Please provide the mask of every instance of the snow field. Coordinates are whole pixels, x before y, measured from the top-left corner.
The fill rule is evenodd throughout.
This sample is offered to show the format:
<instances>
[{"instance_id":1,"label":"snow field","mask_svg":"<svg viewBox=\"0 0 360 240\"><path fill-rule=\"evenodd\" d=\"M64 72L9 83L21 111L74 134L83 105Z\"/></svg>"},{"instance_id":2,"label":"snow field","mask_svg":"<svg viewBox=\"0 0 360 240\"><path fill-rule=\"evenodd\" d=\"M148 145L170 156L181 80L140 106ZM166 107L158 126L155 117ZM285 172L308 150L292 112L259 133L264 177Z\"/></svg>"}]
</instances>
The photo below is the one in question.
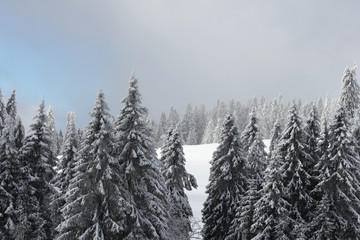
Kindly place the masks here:
<instances>
[{"instance_id":1,"label":"snow field","mask_svg":"<svg viewBox=\"0 0 360 240\"><path fill-rule=\"evenodd\" d=\"M183 148L185 156L186 162L186 168L187 172L195 176L198 184L198 188L191 191L184 190L186 193L193 211L194 217L200 220L202 216L201 212L202 208L207 196L205 192L208 183L210 171L210 162L212 158L213 153L216 149L218 145L216 142L212 144L194 145L184 145ZM270 144L270 140L266 139L264 142L266 146L266 150L268 153L268 148ZM157 151L159 158L160 156L160 148Z\"/></svg>"}]
</instances>

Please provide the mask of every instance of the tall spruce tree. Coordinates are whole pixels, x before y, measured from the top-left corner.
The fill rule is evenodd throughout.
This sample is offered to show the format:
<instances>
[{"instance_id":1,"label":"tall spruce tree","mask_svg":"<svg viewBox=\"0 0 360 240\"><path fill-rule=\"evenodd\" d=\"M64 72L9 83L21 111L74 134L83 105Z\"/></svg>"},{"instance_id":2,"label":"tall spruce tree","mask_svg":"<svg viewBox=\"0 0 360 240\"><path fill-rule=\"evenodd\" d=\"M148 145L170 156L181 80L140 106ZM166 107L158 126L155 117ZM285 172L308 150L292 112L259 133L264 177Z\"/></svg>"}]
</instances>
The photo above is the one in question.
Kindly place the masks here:
<instances>
[{"instance_id":1,"label":"tall spruce tree","mask_svg":"<svg viewBox=\"0 0 360 240\"><path fill-rule=\"evenodd\" d=\"M260 192L260 198L254 205L254 209L252 223L250 231L253 238L251 239L261 240L284 239L292 239L289 231L282 226L290 224L294 221L290 217L290 205L286 198L284 198L285 194L284 186L282 180L283 180L279 170L281 165L280 159L278 155L276 148L272 154L268 165L265 171L264 179L265 179L263 187Z\"/></svg>"},{"instance_id":2,"label":"tall spruce tree","mask_svg":"<svg viewBox=\"0 0 360 240\"><path fill-rule=\"evenodd\" d=\"M307 164L304 164L305 171L309 173L310 175L311 186L310 187L310 191L316 186L319 181L319 180L316 175L315 170L315 166L318 162L320 157L318 153L318 142L320 135L321 129L320 124L320 120L319 118L317 109L315 105L313 104L310 111L308 115L308 118L304 127L305 132L306 132L305 140L307 148L308 149L305 149L308 154L312 157L313 161L308 161ZM312 206L315 207L315 205Z\"/></svg>"},{"instance_id":3,"label":"tall spruce tree","mask_svg":"<svg viewBox=\"0 0 360 240\"><path fill-rule=\"evenodd\" d=\"M21 196L17 205L21 221L17 228L17 238L24 239L52 239L53 229L53 224L49 214L50 210L50 201L51 197L54 192L54 188L50 183L55 174L54 165L55 167L55 155L51 148L51 140L50 131L47 126L47 117L45 111L45 103L43 100L39 107L38 114L34 117L34 122L30 127L30 134L26 137L24 145L21 149L20 163L20 167L22 175L22 179L20 188Z\"/></svg>"},{"instance_id":4,"label":"tall spruce tree","mask_svg":"<svg viewBox=\"0 0 360 240\"><path fill-rule=\"evenodd\" d=\"M315 167L315 171L317 180L317 184L312 192L312 194L317 202L314 213L314 217L309 225L311 229L312 234L311 239L321 240L330 239L339 239L336 232L337 226L337 218L333 209L333 205L334 203L329 194L324 191L326 184L327 178L328 180L330 176L331 162L329 159L328 151L329 143L329 130L327 125L327 121L328 120L324 119L322 131L319 138L317 149L317 156L319 156L319 160Z\"/></svg>"},{"instance_id":5,"label":"tall spruce tree","mask_svg":"<svg viewBox=\"0 0 360 240\"><path fill-rule=\"evenodd\" d=\"M313 213L311 211L315 203L310 194L311 188L311 175L306 170L306 166L313 164L313 157L307 152L309 148L306 142L306 133L303 129L301 119L298 115L297 110L294 104L290 111L289 119L278 145L278 151L277 155L280 159L281 166L279 170L280 172L281 180L284 185L284 198L291 204L290 217L293 221L283 225L284 231L292 234L287 237L295 239L304 239L308 233L308 223L311 219Z\"/></svg>"},{"instance_id":6,"label":"tall spruce tree","mask_svg":"<svg viewBox=\"0 0 360 240\"><path fill-rule=\"evenodd\" d=\"M360 87L357 81L356 76L356 70L357 66L355 65L353 66L355 67L351 68L346 67L342 81L342 88L340 94L340 102L345 109L349 117L352 118L354 117L356 112L359 107L360 103Z\"/></svg>"},{"instance_id":7,"label":"tall spruce tree","mask_svg":"<svg viewBox=\"0 0 360 240\"><path fill-rule=\"evenodd\" d=\"M255 133L255 138L252 144L249 149L247 156L248 166L248 179L249 185L248 189L245 194L240 201L236 210L236 215L229 230L227 239L251 239L252 235L250 231L251 226L253 222L254 205L260 197L259 193L262 187L264 180L264 173L266 166L267 155L265 151L265 145L262 140L260 132Z\"/></svg>"},{"instance_id":8,"label":"tall spruce tree","mask_svg":"<svg viewBox=\"0 0 360 240\"><path fill-rule=\"evenodd\" d=\"M194 129L193 132L196 132L197 138L196 144L201 144L205 131L206 124L207 120L207 116L206 109L204 104L201 104L200 107L195 107L194 112L194 119L196 131Z\"/></svg>"},{"instance_id":9,"label":"tall spruce tree","mask_svg":"<svg viewBox=\"0 0 360 240\"><path fill-rule=\"evenodd\" d=\"M47 114L48 118L48 128L50 129L52 144L52 149L53 151L56 155L59 154L58 143L58 135L55 124L55 118L52 106L49 106Z\"/></svg>"},{"instance_id":10,"label":"tall spruce tree","mask_svg":"<svg viewBox=\"0 0 360 240\"><path fill-rule=\"evenodd\" d=\"M305 138L306 142L309 147L308 153L313 156L316 165L317 161L318 163L317 148L318 144L317 143L320 136L321 127L320 126L320 121L317 109L315 105L313 105L308 116L308 118L304 127L305 132L307 133ZM313 166L310 167L313 168Z\"/></svg>"},{"instance_id":11,"label":"tall spruce tree","mask_svg":"<svg viewBox=\"0 0 360 240\"><path fill-rule=\"evenodd\" d=\"M169 128L175 128L180 121L180 117L176 110L173 106L171 106L168 117L167 122L168 129Z\"/></svg>"},{"instance_id":12,"label":"tall spruce tree","mask_svg":"<svg viewBox=\"0 0 360 240\"><path fill-rule=\"evenodd\" d=\"M58 165L58 173L54 179L53 183L56 187L56 192L53 197L51 204L52 212L52 219L57 227L63 219L62 216L61 210L66 201L66 193L70 185L71 181L75 176L76 172L76 158L77 154L80 144L78 141L77 131L75 125L75 112L70 112L67 116L67 120L65 142L64 147L61 153L61 158Z\"/></svg>"},{"instance_id":13,"label":"tall spruce tree","mask_svg":"<svg viewBox=\"0 0 360 240\"><path fill-rule=\"evenodd\" d=\"M182 138L186 145L189 137L189 133L191 129L191 124L193 120L194 116L194 112L191 104L189 103L186 107L183 117L180 123L180 133Z\"/></svg>"},{"instance_id":14,"label":"tall spruce tree","mask_svg":"<svg viewBox=\"0 0 360 240\"><path fill-rule=\"evenodd\" d=\"M273 152L276 148L278 143L281 136L282 130L279 119L276 119L273 127L271 131L271 135L270 142L268 158L271 159L271 156Z\"/></svg>"},{"instance_id":15,"label":"tall spruce tree","mask_svg":"<svg viewBox=\"0 0 360 240\"><path fill-rule=\"evenodd\" d=\"M168 126L167 125L167 118L165 113L163 112L162 111L158 125L158 127L155 136L155 140L157 144L157 145L161 146L163 141L163 137L164 137L167 131Z\"/></svg>"},{"instance_id":16,"label":"tall spruce tree","mask_svg":"<svg viewBox=\"0 0 360 240\"><path fill-rule=\"evenodd\" d=\"M63 150L64 138L62 130L60 129L58 134L57 145L57 149L59 154L62 153Z\"/></svg>"},{"instance_id":17,"label":"tall spruce tree","mask_svg":"<svg viewBox=\"0 0 360 240\"><path fill-rule=\"evenodd\" d=\"M320 176L321 180L320 185L323 194L319 206L318 211L319 215L316 223L318 227L314 230L317 234L317 239L322 239L321 234L333 235L332 239L359 239L360 233L359 219L360 201L358 196L360 183L358 178L359 170L359 155L355 150L355 142L350 132L350 128L347 116L347 112L344 107L340 105L336 115L330 127L329 141L329 145L321 161ZM329 211L321 213L321 208Z\"/></svg>"},{"instance_id":18,"label":"tall spruce tree","mask_svg":"<svg viewBox=\"0 0 360 240\"><path fill-rule=\"evenodd\" d=\"M11 94L10 98L9 98L7 103L6 106L6 110L7 114L13 118L15 120L17 115L16 98L16 94L15 89L14 89Z\"/></svg>"},{"instance_id":19,"label":"tall spruce tree","mask_svg":"<svg viewBox=\"0 0 360 240\"><path fill-rule=\"evenodd\" d=\"M7 116L6 109L5 105L3 101L3 97L1 89L0 90L0 134L1 136L1 132L5 124L6 114Z\"/></svg>"},{"instance_id":20,"label":"tall spruce tree","mask_svg":"<svg viewBox=\"0 0 360 240\"><path fill-rule=\"evenodd\" d=\"M15 226L19 220L15 209L15 205L18 197L19 171L18 150L15 143L14 129L15 125L15 120L9 115L7 115L0 139L0 207L0 239L15 239Z\"/></svg>"},{"instance_id":21,"label":"tall spruce tree","mask_svg":"<svg viewBox=\"0 0 360 240\"><path fill-rule=\"evenodd\" d=\"M255 140L257 133L259 132L258 119L256 115L256 111L254 107L251 112L249 122L247 126L245 128L241 135L241 140L244 147L245 152L249 151L250 146L252 145Z\"/></svg>"},{"instance_id":22,"label":"tall spruce tree","mask_svg":"<svg viewBox=\"0 0 360 240\"><path fill-rule=\"evenodd\" d=\"M127 219L127 213L129 210L125 200L126 192L124 186L124 176L117 159L113 156L115 140L113 134L112 118L109 113L109 110L103 93L100 89L94 107L90 114L91 120L86 129L84 142L81 148L76 164L76 172L75 176L71 181L66 196L66 203L62 209L64 220L57 228L60 233L56 239L124 239L129 230L126 223Z\"/></svg>"},{"instance_id":23,"label":"tall spruce tree","mask_svg":"<svg viewBox=\"0 0 360 240\"><path fill-rule=\"evenodd\" d=\"M208 195L202 211L203 215L202 219L204 223L203 233L204 239L225 239L228 233L231 224L235 217L237 205L247 189L248 182L247 175L247 164L245 155L242 144L239 138L239 134L234 122L233 118L231 115L226 118L222 128L221 140L215 152L211 161L210 175L209 179L210 183L206 186L206 192Z\"/></svg>"},{"instance_id":24,"label":"tall spruce tree","mask_svg":"<svg viewBox=\"0 0 360 240\"><path fill-rule=\"evenodd\" d=\"M163 165L162 169L162 173L165 179L165 184L169 192L170 201L171 207L170 211L171 215L171 219L170 230L172 230L171 239L190 239L191 224L190 219L193 215L192 210L185 192L185 189L189 191L193 188L197 188L197 185L195 177L187 172L185 168L185 159L180 136L179 135L176 129L170 129L168 133L161 151L161 157L160 159Z\"/></svg>"},{"instance_id":25,"label":"tall spruce tree","mask_svg":"<svg viewBox=\"0 0 360 240\"><path fill-rule=\"evenodd\" d=\"M24 143L25 133L25 129L23 125L20 117L18 116L17 116L15 121L14 134L14 140L15 146L18 152L20 150Z\"/></svg>"},{"instance_id":26,"label":"tall spruce tree","mask_svg":"<svg viewBox=\"0 0 360 240\"><path fill-rule=\"evenodd\" d=\"M117 151L117 157L122 167L122 171L125 173L126 187L130 194L130 198L129 202L132 207L131 216L134 220L129 227L131 231L125 239L168 239L168 195L164 180L160 171L161 163L157 158L150 130L145 121L147 110L141 104L141 96L138 89L138 81L133 74L130 80L130 84L127 97L122 101L124 105L120 113L115 122L115 131L118 142Z\"/></svg>"}]
</instances>

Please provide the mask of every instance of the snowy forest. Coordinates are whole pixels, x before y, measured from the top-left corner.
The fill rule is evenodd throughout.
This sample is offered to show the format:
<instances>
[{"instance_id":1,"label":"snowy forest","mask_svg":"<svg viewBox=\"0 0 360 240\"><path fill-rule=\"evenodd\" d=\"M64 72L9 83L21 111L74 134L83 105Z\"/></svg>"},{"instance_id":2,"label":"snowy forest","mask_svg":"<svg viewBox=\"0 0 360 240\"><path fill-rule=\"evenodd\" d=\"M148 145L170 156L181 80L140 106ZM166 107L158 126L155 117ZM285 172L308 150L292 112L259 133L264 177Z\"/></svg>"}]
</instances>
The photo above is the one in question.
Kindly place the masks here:
<instances>
[{"instance_id":1,"label":"snowy forest","mask_svg":"<svg viewBox=\"0 0 360 240\"><path fill-rule=\"evenodd\" d=\"M305 103L300 100L285 102L280 95L272 100L254 98L243 104L234 100L227 103L218 100L212 110L206 110L205 105L195 106L188 104L182 118L173 107L168 114L162 113L159 122L152 120L143 104L136 77L131 75L127 96L122 100L123 105L115 119L110 113L104 93L100 90L90 114L91 120L83 130L76 126L75 112L68 112L65 133L56 129L53 108L46 109L45 100L41 104L27 134L17 110L15 89L6 103L0 94L0 239L112 240L165 239L175 240L200 239L210 240L271 239L360 239L360 89L356 76L356 66L344 70L339 97L333 99L327 98ZM183 146L205 143L219 143L212 157L209 180L206 190L207 197L202 209L202 223L194 223L193 214L186 192L198 187L195 176L187 172ZM264 139L270 139L269 151L265 151ZM196 232L195 225L202 227L200 236ZM159 157L156 153L157 148L162 149Z\"/></svg>"}]
</instances>

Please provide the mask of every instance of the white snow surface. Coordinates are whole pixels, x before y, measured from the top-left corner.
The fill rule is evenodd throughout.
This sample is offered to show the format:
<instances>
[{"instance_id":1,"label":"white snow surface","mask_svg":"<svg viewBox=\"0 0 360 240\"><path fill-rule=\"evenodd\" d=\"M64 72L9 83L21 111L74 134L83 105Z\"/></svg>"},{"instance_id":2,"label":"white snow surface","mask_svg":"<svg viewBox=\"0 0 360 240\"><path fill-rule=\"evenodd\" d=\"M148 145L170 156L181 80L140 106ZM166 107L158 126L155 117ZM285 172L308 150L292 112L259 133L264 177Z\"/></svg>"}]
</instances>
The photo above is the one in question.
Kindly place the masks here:
<instances>
[{"instance_id":1,"label":"white snow surface","mask_svg":"<svg viewBox=\"0 0 360 240\"><path fill-rule=\"evenodd\" d=\"M202 208L207 196L205 192L208 183L210 170L210 162L212 158L213 153L216 149L218 145L216 142L212 144L194 145L185 145L183 146L186 162L186 169L188 173L194 175L196 179L198 184L198 188L190 191L185 190L189 200L191 206L193 211L194 217L200 220L202 216L201 212ZM266 150L268 153L268 148L271 140L267 139L263 141L266 146ZM159 158L160 156L160 148L157 151Z\"/></svg>"}]
</instances>

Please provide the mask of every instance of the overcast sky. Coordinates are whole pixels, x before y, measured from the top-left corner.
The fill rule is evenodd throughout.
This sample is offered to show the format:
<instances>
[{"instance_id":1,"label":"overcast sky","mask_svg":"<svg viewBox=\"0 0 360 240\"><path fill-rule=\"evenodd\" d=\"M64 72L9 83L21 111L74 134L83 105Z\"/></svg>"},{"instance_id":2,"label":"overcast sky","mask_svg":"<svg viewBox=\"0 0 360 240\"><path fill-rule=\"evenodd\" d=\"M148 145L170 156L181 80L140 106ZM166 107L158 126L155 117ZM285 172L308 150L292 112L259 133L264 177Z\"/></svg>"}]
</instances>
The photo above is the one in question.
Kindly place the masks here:
<instances>
[{"instance_id":1,"label":"overcast sky","mask_svg":"<svg viewBox=\"0 0 360 240\"><path fill-rule=\"evenodd\" d=\"M126 95L129 77L135 70L143 98L143 102L154 119L158 119L161 111L167 112L172 105L182 113L189 101L195 105L203 103L210 109L218 98L225 101L232 99L244 101L253 96L272 98L281 93L285 99L301 98L305 100L315 100L326 95L337 96L345 67L360 62L360 0L343 1L333 0L320 1L306 0L293 1L190 0L127 0L101 1L97 0L17 1L4 0L0 2L0 87L6 100L12 89L16 87L20 115L27 125L33 117L38 105L44 97L46 104L54 106L58 128L64 128L67 111L76 111L78 126L82 127L89 122L88 112L92 109L99 88L103 88L113 116L120 111L122 98Z\"/></svg>"}]
</instances>

